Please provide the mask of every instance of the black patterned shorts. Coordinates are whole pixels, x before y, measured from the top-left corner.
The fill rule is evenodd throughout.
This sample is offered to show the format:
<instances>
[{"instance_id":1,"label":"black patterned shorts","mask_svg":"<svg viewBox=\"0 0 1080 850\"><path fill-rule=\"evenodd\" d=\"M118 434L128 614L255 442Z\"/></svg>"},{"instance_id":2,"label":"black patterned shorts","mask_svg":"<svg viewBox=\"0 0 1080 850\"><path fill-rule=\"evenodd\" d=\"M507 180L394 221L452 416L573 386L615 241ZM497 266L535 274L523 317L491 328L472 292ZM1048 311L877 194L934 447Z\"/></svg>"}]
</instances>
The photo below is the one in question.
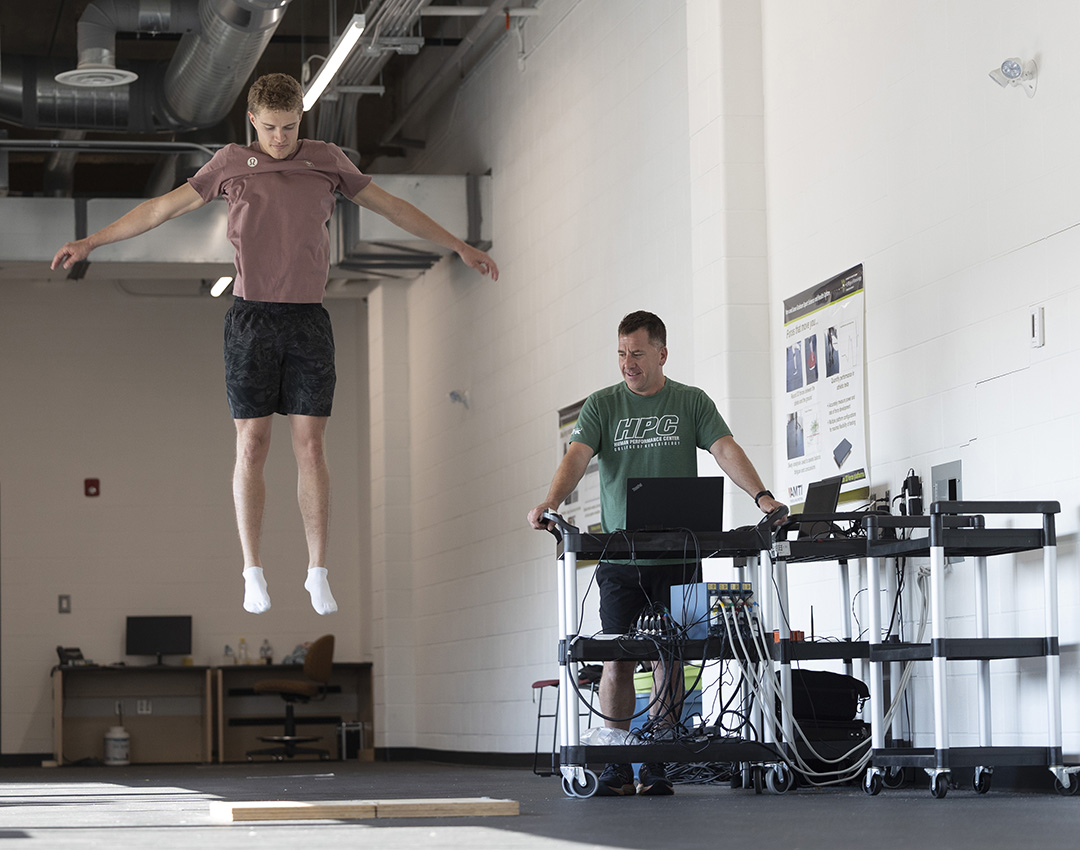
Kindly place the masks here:
<instances>
[{"instance_id":1,"label":"black patterned shorts","mask_svg":"<svg viewBox=\"0 0 1080 850\"><path fill-rule=\"evenodd\" d=\"M248 301L237 296L225 317L224 354L228 402L234 419L259 418L275 413L317 416L330 416L336 379L334 358L335 350L329 314L321 304L297 304Z\"/></svg>"}]
</instances>

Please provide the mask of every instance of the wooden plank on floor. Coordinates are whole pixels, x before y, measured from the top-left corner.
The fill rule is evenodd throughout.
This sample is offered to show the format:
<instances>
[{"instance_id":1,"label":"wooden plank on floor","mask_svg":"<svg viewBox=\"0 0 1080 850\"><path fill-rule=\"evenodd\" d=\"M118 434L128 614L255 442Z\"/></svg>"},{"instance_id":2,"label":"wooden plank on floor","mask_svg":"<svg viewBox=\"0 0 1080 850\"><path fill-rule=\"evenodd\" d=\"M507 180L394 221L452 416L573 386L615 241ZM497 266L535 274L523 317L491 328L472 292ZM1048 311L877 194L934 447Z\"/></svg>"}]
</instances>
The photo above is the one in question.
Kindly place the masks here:
<instances>
[{"instance_id":1,"label":"wooden plank on floor","mask_svg":"<svg viewBox=\"0 0 1080 850\"><path fill-rule=\"evenodd\" d=\"M506 816L519 814L519 802L512 800L481 797L477 798L422 798L387 800L339 801L257 801L234 803L223 801L210 801L210 817L217 822L263 821L278 820L335 820L385 818L460 817Z\"/></svg>"},{"instance_id":2,"label":"wooden plank on floor","mask_svg":"<svg viewBox=\"0 0 1080 850\"><path fill-rule=\"evenodd\" d=\"M512 800L481 797L479 798L428 798L381 800L376 801L376 818L381 818L487 816L519 815L519 802Z\"/></svg>"},{"instance_id":3,"label":"wooden plank on floor","mask_svg":"<svg viewBox=\"0 0 1080 850\"><path fill-rule=\"evenodd\" d=\"M234 803L222 801L210 801L210 814L213 820L220 822L283 820L360 819L374 819L376 815L376 804L372 801L328 801L308 802L286 801L258 801Z\"/></svg>"}]
</instances>

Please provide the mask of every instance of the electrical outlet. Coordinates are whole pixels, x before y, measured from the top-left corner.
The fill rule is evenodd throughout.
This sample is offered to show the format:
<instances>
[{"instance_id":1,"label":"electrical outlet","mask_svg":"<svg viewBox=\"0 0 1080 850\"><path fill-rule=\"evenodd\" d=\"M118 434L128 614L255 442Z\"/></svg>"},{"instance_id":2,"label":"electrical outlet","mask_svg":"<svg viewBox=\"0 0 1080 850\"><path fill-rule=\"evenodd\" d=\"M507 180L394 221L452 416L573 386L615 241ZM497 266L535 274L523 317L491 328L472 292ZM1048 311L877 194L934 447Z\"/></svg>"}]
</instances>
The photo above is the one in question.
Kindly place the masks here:
<instances>
[{"instance_id":1,"label":"electrical outlet","mask_svg":"<svg viewBox=\"0 0 1080 850\"><path fill-rule=\"evenodd\" d=\"M959 501L963 500L962 491L962 466L959 460L931 467L931 485L932 501Z\"/></svg>"},{"instance_id":2,"label":"electrical outlet","mask_svg":"<svg viewBox=\"0 0 1080 850\"><path fill-rule=\"evenodd\" d=\"M68 594L62 594L58 596L58 612L61 614L68 614L72 612L71 603L71 596Z\"/></svg>"},{"instance_id":3,"label":"electrical outlet","mask_svg":"<svg viewBox=\"0 0 1080 850\"><path fill-rule=\"evenodd\" d=\"M139 715L147 715L152 714L152 700L148 699L139 699L136 703L136 713Z\"/></svg>"}]
</instances>

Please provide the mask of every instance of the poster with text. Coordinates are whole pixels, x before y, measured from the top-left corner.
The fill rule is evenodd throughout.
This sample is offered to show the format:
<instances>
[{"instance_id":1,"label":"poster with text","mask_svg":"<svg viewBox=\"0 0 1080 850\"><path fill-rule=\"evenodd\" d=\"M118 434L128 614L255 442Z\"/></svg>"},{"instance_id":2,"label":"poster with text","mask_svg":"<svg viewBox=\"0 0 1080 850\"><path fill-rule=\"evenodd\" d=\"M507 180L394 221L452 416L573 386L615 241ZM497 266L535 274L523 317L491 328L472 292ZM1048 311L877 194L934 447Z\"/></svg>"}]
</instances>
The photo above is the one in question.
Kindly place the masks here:
<instances>
[{"instance_id":1,"label":"poster with text","mask_svg":"<svg viewBox=\"0 0 1080 850\"><path fill-rule=\"evenodd\" d=\"M865 496L869 487L865 379L865 310L862 265L857 266L784 301L784 335L785 390L783 412L785 427L787 504L796 507L802 505L809 483L841 476L841 501Z\"/></svg>"},{"instance_id":2,"label":"poster with text","mask_svg":"<svg viewBox=\"0 0 1080 850\"><path fill-rule=\"evenodd\" d=\"M594 455L577 487L564 501L559 511L566 521L584 532L601 533L601 516L600 483L597 457ZM565 455L581 409L584 404L584 400L559 411L558 448L559 462Z\"/></svg>"}]
</instances>

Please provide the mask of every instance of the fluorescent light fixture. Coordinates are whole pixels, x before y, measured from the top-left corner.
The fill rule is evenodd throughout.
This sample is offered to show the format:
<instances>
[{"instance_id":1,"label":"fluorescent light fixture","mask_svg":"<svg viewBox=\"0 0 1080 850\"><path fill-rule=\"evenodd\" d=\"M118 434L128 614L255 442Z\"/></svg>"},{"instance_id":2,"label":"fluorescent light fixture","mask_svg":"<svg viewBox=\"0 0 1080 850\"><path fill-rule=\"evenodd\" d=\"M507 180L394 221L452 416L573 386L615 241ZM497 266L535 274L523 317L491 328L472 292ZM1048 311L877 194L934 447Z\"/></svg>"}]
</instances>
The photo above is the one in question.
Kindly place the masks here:
<instances>
[{"instance_id":1,"label":"fluorescent light fixture","mask_svg":"<svg viewBox=\"0 0 1080 850\"><path fill-rule=\"evenodd\" d=\"M218 278L212 287L210 294L214 297L219 297L228 287L233 281L233 277L229 276L223 276Z\"/></svg>"},{"instance_id":2,"label":"fluorescent light fixture","mask_svg":"<svg viewBox=\"0 0 1080 850\"><path fill-rule=\"evenodd\" d=\"M356 13L352 18L325 61L305 92L303 100L303 111L309 111L331 82L356 45L365 27L365 15Z\"/></svg>"}]
</instances>

